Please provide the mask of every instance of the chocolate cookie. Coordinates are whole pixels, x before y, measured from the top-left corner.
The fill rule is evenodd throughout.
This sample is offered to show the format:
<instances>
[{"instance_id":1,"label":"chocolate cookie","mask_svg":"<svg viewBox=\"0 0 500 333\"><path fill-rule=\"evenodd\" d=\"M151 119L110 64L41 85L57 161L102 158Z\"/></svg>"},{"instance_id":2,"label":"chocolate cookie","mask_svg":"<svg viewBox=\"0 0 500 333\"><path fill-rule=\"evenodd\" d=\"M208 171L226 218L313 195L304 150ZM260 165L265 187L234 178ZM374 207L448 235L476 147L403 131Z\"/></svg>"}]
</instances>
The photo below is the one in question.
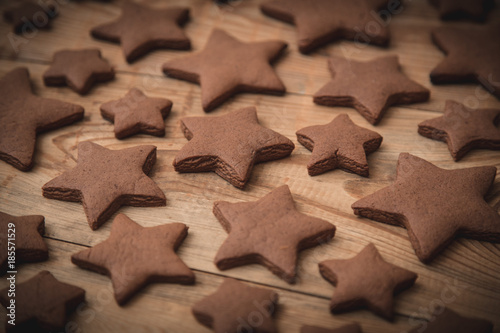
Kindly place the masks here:
<instances>
[{"instance_id":1,"label":"chocolate cookie","mask_svg":"<svg viewBox=\"0 0 500 333\"><path fill-rule=\"evenodd\" d=\"M200 84L201 88L203 109L208 112L217 107L233 95L240 92L248 92L284 95L286 88L276 74L270 64L280 56L288 45L281 41L272 41L245 43L240 41L221 30L214 29L203 51L189 56L167 62L163 66L163 71L167 76Z\"/></svg>"},{"instance_id":2,"label":"chocolate cookie","mask_svg":"<svg viewBox=\"0 0 500 333\"><path fill-rule=\"evenodd\" d=\"M429 0L430 3L438 9L440 16L441 20L451 20L467 18L478 21L484 21L488 12L492 8L494 4L494 0Z\"/></svg>"},{"instance_id":3,"label":"chocolate cookie","mask_svg":"<svg viewBox=\"0 0 500 333\"><path fill-rule=\"evenodd\" d=\"M186 50L191 48L190 41L181 28L189 19L189 8L185 7L172 7L164 9L154 8L131 2L125 2L122 6L122 14L118 19L112 22L95 27L91 31L91 35L96 38L121 44L125 58L130 63L155 49L177 49Z\"/></svg>"},{"instance_id":4,"label":"chocolate cookie","mask_svg":"<svg viewBox=\"0 0 500 333\"><path fill-rule=\"evenodd\" d=\"M382 136L375 132L356 125L351 120L346 114L341 114L328 124L307 127L300 130L296 133L298 141L309 150L313 152L307 167L309 175L314 176L338 168L364 176L368 178L369 173L368 164L366 159L366 155L373 152L379 148L382 142Z\"/></svg>"},{"instance_id":5,"label":"chocolate cookie","mask_svg":"<svg viewBox=\"0 0 500 333\"><path fill-rule=\"evenodd\" d=\"M23 216L17 217L1 212L0 213L0 275L4 274L8 271L16 271L18 263L27 262L36 262L48 259L48 249L42 237L44 233L45 229L44 217L39 215ZM8 264L9 258L13 256L15 250L15 262L12 266Z\"/></svg>"},{"instance_id":6,"label":"chocolate cookie","mask_svg":"<svg viewBox=\"0 0 500 333\"><path fill-rule=\"evenodd\" d=\"M42 271L29 280L16 284L15 298L8 297L9 286L0 291L0 303L6 308L11 305L11 300L15 299L15 326L9 324L8 320L5 320L5 327L7 331L27 332L52 331L60 332L65 330L68 315L76 309L79 305L85 301L85 290L75 286L58 281L49 271ZM9 309L6 313L10 313Z\"/></svg>"},{"instance_id":7,"label":"chocolate cookie","mask_svg":"<svg viewBox=\"0 0 500 333\"><path fill-rule=\"evenodd\" d=\"M38 97L33 94L28 69L21 66L9 72L0 79L0 159L12 165L22 171L28 171L33 167L37 133L51 130L68 125L83 118L85 110L81 106L52 99Z\"/></svg>"},{"instance_id":8,"label":"chocolate cookie","mask_svg":"<svg viewBox=\"0 0 500 333\"><path fill-rule=\"evenodd\" d=\"M392 105L409 104L428 101L431 92L426 88L408 78L401 72L397 56L385 56L366 62L359 62L354 60L337 57L332 57L327 61L333 78L314 95L314 102L319 105L332 106L345 106L354 108L373 125L377 124L381 119L386 109Z\"/></svg>"},{"instance_id":9,"label":"chocolate cookie","mask_svg":"<svg viewBox=\"0 0 500 333\"><path fill-rule=\"evenodd\" d=\"M360 308L367 308L374 313L388 320L393 320L393 299L394 295L412 286L417 278L417 274L410 271L386 262L379 253L374 244L370 243L361 252L351 259L337 260L327 260L319 263L320 274L328 281L333 284L336 288L331 300L330 309L332 313L348 311Z\"/></svg>"},{"instance_id":10,"label":"chocolate cookie","mask_svg":"<svg viewBox=\"0 0 500 333\"><path fill-rule=\"evenodd\" d=\"M175 253L187 235L188 227L181 223L173 223L152 227L142 227L123 214L118 214L114 220L111 229L111 234L107 240L92 247L72 255L72 262L82 268L109 275L112 281L115 298L118 304L122 305L147 284L154 282L163 282L187 284L193 284L195 280L194 274Z\"/></svg>"},{"instance_id":11,"label":"chocolate cookie","mask_svg":"<svg viewBox=\"0 0 500 333\"><path fill-rule=\"evenodd\" d=\"M162 137L165 135L165 125L164 120L170 112L172 105L170 100L162 98L152 98L148 97L140 90L136 88L132 88L123 98L105 103L101 105L100 109L102 117L114 123L115 138L121 139L139 133L143 133Z\"/></svg>"},{"instance_id":12,"label":"chocolate cookie","mask_svg":"<svg viewBox=\"0 0 500 333\"><path fill-rule=\"evenodd\" d=\"M302 326L300 333L362 333L362 330L360 325L356 323L352 323L335 329L330 329L314 326Z\"/></svg>"},{"instance_id":13,"label":"chocolate cookie","mask_svg":"<svg viewBox=\"0 0 500 333\"><path fill-rule=\"evenodd\" d=\"M362 43L366 43L384 46L389 43L389 31L385 25L378 24L373 15L377 16L376 10L387 7L388 0L351 0L347 1L339 0L273 0L261 3L261 11L271 17L297 26L298 44L299 51L306 54L321 46L341 38L352 40Z\"/></svg>"},{"instance_id":14,"label":"chocolate cookie","mask_svg":"<svg viewBox=\"0 0 500 333\"><path fill-rule=\"evenodd\" d=\"M472 110L457 102L450 100L446 101L444 115L439 117L427 120L418 124L418 133L431 139L447 142L449 150L454 160L458 161L472 149L478 148L496 150L500 150L500 128L496 127L500 120L500 109L482 109Z\"/></svg>"},{"instance_id":15,"label":"chocolate cookie","mask_svg":"<svg viewBox=\"0 0 500 333\"><path fill-rule=\"evenodd\" d=\"M434 310L433 316L430 322L425 322L408 332L411 333L484 333L491 333L493 329L493 325L490 321L476 318L464 317L448 308L443 309L439 307Z\"/></svg>"},{"instance_id":16,"label":"chocolate cookie","mask_svg":"<svg viewBox=\"0 0 500 333\"><path fill-rule=\"evenodd\" d=\"M277 306L278 298L278 294L269 289L251 287L234 279L226 278L215 293L206 297L194 305L192 309L193 314L198 321L203 325L213 329L217 333L240 332L267 333L277 333L277 329L273 321L273 315ZM257 312L260 316L258 321L255 321L254 317Z\"/></svg>"},{"instance_id":17,"label":"chocolate cookie","mask_svg":"<svg viewBox=\"0 0 500 333\"><path fill-rule=\"evenodd\" d=\"M43 75L44 82L46 86L62 86L66 85L81 95L86 94L95 83L108 81L113 79L115 75L114 70L107 61L102 58L100 50L96 49L83 49L81 50L65 50L59 51L54 54L52 64Z\"/></svg>"},{"instance_id":18,"label":"chocolate cookie","mask_svg":"<svg viewBox=\"0 0 500 333\"><path fill-rule=\"evenodd\" d=\"M28 33L32 33L38 29L48 29L51 25L51 21L58 13L55 6L49 3L40 2L36 3L33 2L23 1L7 9L3 13L4 18L8 23L12 24L14 32L18 34Z\"/></svg>"},{"instance_id":19,"label":"chocolate cookie","mask_svg":"<svg viewBox=\"0 0 500 333\"><path fill-rule=\"evenodd\" d=\"M287 184L276 189L257 201L233 203L218 201L214 203L213 213L229 235L219 249L215 258L215 263L219 269L223 270L239 266L256 263L260 264L268 268L271 272L289 283L295 283L296 272L297 253L304 249L323 244L332 239L335 233L335 226L324 220L306 215L297 211L293 199Z\"/></svg>"},{"instance_id":20,"label":"chocolate cookie","mask_svg":"<svg viewBox=\"0 0 500 333\"><path fill-rule=\"evenodd\" d=\"M474 239L493 242L500 242L500 216L495 209L489 206L483 198L493 183L496 175L496 167L490 166L448 170L442 169L422 159L407 153L401 153L398 160L396 180L393 184L355 202L352 206L355 214L388 224L402 226L408 229L408 236L418 258L424 263L428 263L435 257L458 235Z\"/></svg>"},{"instance_id":21,"label":"chocolate cookie","mask_svg":"<svg viewBox=\"0 0 500 333\"><path fill-rule=\"evenodd\" d=\"M292 141L280 134L264 127L259 124L255 107L247 107L222 116L212 117L191 117L181 119L181 126L185 136L190 141L179 151L173 163L176 172L200 172L213 171L237 188L243 188L248 181L254 164L283 158L290 155L294 148Z\"/></svg>"},{"instance_id":22,"label":"chocolate cookie","mask_svg":"<svg viewBox=\"0 0 500 333\"><path fill-rule=\"evenodd\" d=\"M82 202L91 229L96 230L115 212L123 205L142 207L161 206L166 205L166 199L160 188L147 176L156 161L156 147L149 145L137 146L120 150L110 150L91 142L80 142L78 146L78 158L76 167L51 180L42 187L43 195L48 198L66 201Z\"/></svg>"}]
</instances>

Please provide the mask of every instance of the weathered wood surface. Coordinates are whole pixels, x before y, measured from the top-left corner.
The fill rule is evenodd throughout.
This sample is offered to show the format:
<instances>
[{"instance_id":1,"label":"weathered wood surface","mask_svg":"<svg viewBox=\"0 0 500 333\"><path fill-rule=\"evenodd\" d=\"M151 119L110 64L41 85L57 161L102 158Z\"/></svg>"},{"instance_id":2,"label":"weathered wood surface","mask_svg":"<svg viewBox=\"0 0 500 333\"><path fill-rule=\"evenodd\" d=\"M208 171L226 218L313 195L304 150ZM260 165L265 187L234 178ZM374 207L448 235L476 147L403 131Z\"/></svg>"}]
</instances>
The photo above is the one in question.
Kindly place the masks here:
<instances>
[{"instance_id":1,"label":"weathered wood surface","mask_svg":"<svg viewBox=\"0 0 500 333\"><path fill-rule=\"evenodd\" d=\"M483 165L500 166L500 153L486 150L474 150L458 163L453 162L445 144L429 140L417 134L417 124L442 112L446 99L452 99L474 106L500 108L500 102L476 84L432 86L428 78L429 72L444 56L430 41L430 29L443 24L437 18L437 12L425 1L406 1L402 13L391 18L392 41L389 49L360 45L347 41L331 44L306 57L297 52L294 27L261 15L254 0L235 2L231 6L219 7L206 0L168 1L173 4L188 4L192 9L192 20L185 26L195 51L202 48L212 28L222 28L244 41L280 39L289 42L289 50L275 65L289 92L284 97L244 94L236 96L205 117L216 116L244 106L257 106L260 123L294 140L297 148L288 159L256 165L245 191L238 190L214 174L177 174L172 165L175 154L187 142L179 127L179 118L205 115L201 108L199 86L165 77L161 72L161 63L185 55L186 51L156 51L131 65L125 63L120 46L95 40L89 36L90 27L114 19L119 13L117 3L106 4L88 1L61 5L61 15L53 21L53 31L39 31L15 52L8 40L10 29L4 22L0 23L0 76L19 65L29 67L36 94L79 104L85 107L85 119L71 126L39 135L35 166L31 172L22 172L4 163L0 163L0 210L15 215L41 214L46 217L46 231L51 259L44 263L22 265L17 281L28 278L41 269L49 269L60 279L87 289L88 309L95 309L95 317L85 313L71 317L83 331L134 331L207 332L190 314L190 306L197 300L214 291L225 275L274 288L280 293L280 310L277 315L278 326L282 332L298 332L301 324L319 324L335 327L346 321L359 321L365 332L400 332L411 327L415 318L427 318L433 306L449 301L449 307L463 314L491 319L500 333L500 245L459 238L428 266L421 264L415 256L404 229L381 224L355 217L350 206L355 200L392 183L399 152L410 152L444 168L459 168ZM167 206L152 208L123 207L119 210L146 227L171 222L182 222L190 226L189 235L179 251L180 256L197 274L197 286L159 284L148 287L127 306L120 308L110 297L109 278L75 267L70 261L70 255L85 246L95 245L109 236L111 219L95 232L89 228L81 204L49 200L41 197L42 184L76 165L77 143L89 140L115 150L146 143L158 146L158 160L151 175L167 196ZM289 285L257 264L219 272L212 261L226 234L212 214L212 205L215 200L240 201L255 200L284 183L289 185L300 211L329 221L337 226L337 234L331 242L303 252L298 258L299 278L295 285ZM398 54L403 70L409 77L431 89L431 102L391 108L378 126L372 126L353 109L321 107L314 104L311 95L330 79L326 63L328 54L342 55L356 59L367 59L388 54ZM387 261L418 272L417 285L395 298L396 322L389 323L364 310L333 316L328 313L328 300L335 289L319 276L317 262L327 259L352 257L370 242L374 242ZM305 168L311 153L296 142L295 131L306 126L326 123L339 113L347 113L355 123L379 132L384 138L381 148L369 157L370 177L366 178L336 170L316 177L309 177ZM174 101L172 112L166 120L166 136L162 138L140 135L123 140L114 139L112 124L100 117L99 106L104 102L121 97L134 85L150 96L165 97ZM118 72L114 81L96 86L87 96L80 96L68 88L47 88L40 80L54 52L61 48L99 47ZM487 195L488 202L500 210L500 177ZM500 9L496 8L489 20L500 19ZM164 6L163 1L147 1L154 6ZM0 288L7 282L1 279Z\"/></svg>"}]
</instances>

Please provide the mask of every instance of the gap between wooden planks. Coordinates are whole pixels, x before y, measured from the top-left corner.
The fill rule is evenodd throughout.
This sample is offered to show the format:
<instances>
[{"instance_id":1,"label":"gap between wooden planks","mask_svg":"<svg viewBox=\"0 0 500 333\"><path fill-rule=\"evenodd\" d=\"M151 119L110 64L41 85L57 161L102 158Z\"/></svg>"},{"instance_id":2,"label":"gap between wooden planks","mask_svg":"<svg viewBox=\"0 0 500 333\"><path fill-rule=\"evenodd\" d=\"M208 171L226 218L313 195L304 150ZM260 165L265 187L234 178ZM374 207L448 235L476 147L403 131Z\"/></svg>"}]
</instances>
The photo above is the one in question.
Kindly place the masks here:
<instances>
[{"instance_id":1,"label":"gap between wooden planks","mask_svg":"<svg viewBox=\"0 0 500 333\"><path fill-rule=\"evenodd\" d=\"M482 107L500 107L500 102L490 95L483 99L484 90L476 85L431 86L427 74L444 56L430 41L430 29L441 24L436 18L436 12L424 1L414 1L391 24L393 39L389 50L369 46L361 50L350 42L333 43L310 56L302 56L296 51L295 28L261 15L255 1L242 1L239 5L221 10L208 0L170 2L191 5L192 21L185 27L196 51L202 48L212 27L222 28L244 41L272 39L285 39L290 45L288 53L275 65L289 92L285 97L244 94L237 96L207 116L216 116L244 106L255 105L262 124L287 136L297 144L291 158L256 166L246 191L237 190L213 174L177 174L170 165L176 153L186 142L178 126L180 117L202 114L199 86L162 76L161 63L187 53L174 51L157 51L131 65L126 64L119 46L94 40L89 35L90 27L113 19L120 13L117 5L88 2L64 5L52 32L41 32L15 54L4 37L0 44L0 76L16 66L28 66L37 94L83 105L86 111L85 121L41 135L38 142L35 169L25 174L4 163L0 163L0 210L16 215L43 214L46 218L51 258L48 262L22 267L19 278L29 277L44 266L66 281L82 286L89 292L89 307L98 306L95 290L110 287L110 279L73 267L68 258L81 246L92 246L107 238L111 220L94 233L88 227L81 205L44 199L41 195L41 185L75 165L78 142L90 140L112 149L119 149L140 144L158 145L158 161L151 175L167 195L167 206L158 208L125 208L119 209L144 227L176 221L190 225L189 235L179 252L184 261L197 272L198 286L156 285L148 289L124 309L111 302L96 320L84 324L84 318L77 318L86 331L121 328L145 331L149 319L158 330L179 331L204 331L189 314L189 307L198 299L216 289L223 275L278 288L283 295L280 304L284 310L278 313L278 323L282 331L298 331L299 324L322 323L335 327L345 320L361 321L365 332L398 331L409 326L408 317L426 317L424 309L430 307L450 285L460 285L460 293L450 307L462 313L493 320L498 330L500 322L496 309L500 307L500 248L496 244L459 239L430 265L424 266L416 259L404 229L384 225L355 217L349 207L355 200L393 182L398 152L408 151L445 168L457 168L481 165L500 165L499 153L484 150L472 152L458 164L452 161L445 144L426 139L416 134L417 123L441 113L446 99L477 103ZM260 266L253 265L221 272L211 263L226 235L210 211L214 200L242 201L255 200L284 183L289 184L300 211L328 220L338 227L337 235L331 243L302 252L299 258L299 283L289 286ZM311 95L330 79L326 64L327 54L348 55L357 59L366 59L389 54L399 54L404 73L432 90L431 102L391 108L378 127L370 126L354 109L321 107L313 104ZM395 310L400 316L393 326L363 310L336 317L328 314L328 300L335 289L319 276L317 262L331 258L349 258L361 250L368 242L374 242L386 260L417 272L420 276L415 286L395 299ZM376 130L385 137L381 149L369 157L371 178L364 178L337 170L311 179L305 169L310 153L296 142L295 131L306 126L325 123L344 111L359 125ZM114 138L111 124L101 118L98 108L101 103L123 96L133 86L143 89L147 95L171 98L174 103L172 114L166 119L167 133L165 139L139 135L121 142ZM66 48L98 47L118 71L116 80L96 87L88 96L82 97L67 88L45 88L40 79L55 50ZM500 184L498 179L488 197L490 204L499 205ZM7 32L8 26L2 21L0 30ZM148 1L153 5L162 6L161 1ZM157 320L148 317L151 310Z\"/></svg>"}]
</instances>

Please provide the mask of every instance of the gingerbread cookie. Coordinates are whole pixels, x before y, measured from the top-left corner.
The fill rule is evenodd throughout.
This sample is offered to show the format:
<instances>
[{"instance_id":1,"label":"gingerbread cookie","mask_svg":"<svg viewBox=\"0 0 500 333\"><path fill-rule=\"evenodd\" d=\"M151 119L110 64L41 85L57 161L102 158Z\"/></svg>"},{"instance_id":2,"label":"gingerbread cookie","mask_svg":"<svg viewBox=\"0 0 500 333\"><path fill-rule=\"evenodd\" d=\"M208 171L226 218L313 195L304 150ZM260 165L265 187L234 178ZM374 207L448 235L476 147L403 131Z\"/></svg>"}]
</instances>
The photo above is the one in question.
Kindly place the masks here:
<instances>
[{"instance_id":1,"label":"gingerbread cookie","mask_svg":"<svg viewBox=\"0 0 500 333\"><path fill-rule=\"evenodd\" d=\"M448 308L436 307L433 313L433 316L429 322L424 322L408 332L411 333L483 333L491 333L493 330L493 324L487 320L476 318L464 317Z\"/></svg>"},{"instance_id":2,"label":"gingerbread cookie","mask_svg":"<svg viewBox=\"0 0 500 333\"><path fill-rule=\"evenodd\" d=\"M484 21L488 12L492 8L494 4L494 0L429 0L430 3L438 9L441 20L451 20L467 18L478 21Z\"/></svg>"},{"instance_id":3,"label":"gingerbread cookie","mask_svg":"<svg viewBox=\"0 0 500 333\"><path fill-rule=\"evenodd\" d=\"M40 29L49 29L51 26L51 20L56 17L58 13L55 6L49 3L39 3L24 1L22 1L14 6L7 9L3 12L4 20L11 24L12 24L14 32L18 34L31 33ZM40 5L43 4L43 7Z\"/></svg>"},{"instance_id":4,"label":"gingerbread cookie","mask_svg":"<svg viewBox=\"0 0 500 333\"><path fill-rule=\"evenodd\" d=\"M352 323L335 329L329 329L315 326L311 326L307 325L302 327L300 333L362 333L362 330L360 325L356 323Z\"/></svg>"}]
</instances>

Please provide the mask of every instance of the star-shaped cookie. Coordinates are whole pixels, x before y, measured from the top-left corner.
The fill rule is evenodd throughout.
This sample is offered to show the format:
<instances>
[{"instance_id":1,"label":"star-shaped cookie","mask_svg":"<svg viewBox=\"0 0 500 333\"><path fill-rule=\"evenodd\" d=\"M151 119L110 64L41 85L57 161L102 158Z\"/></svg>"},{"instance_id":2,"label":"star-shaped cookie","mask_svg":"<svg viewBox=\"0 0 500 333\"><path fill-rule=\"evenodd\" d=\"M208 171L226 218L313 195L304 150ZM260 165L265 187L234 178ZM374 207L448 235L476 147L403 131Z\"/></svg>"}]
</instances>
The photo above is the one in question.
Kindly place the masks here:
<instances>
[{"instance_id":1,"label":"star-shaped cookie","mask_svg":"<svg viewBox=\"0 0 500 333\"><path fill-rule=\"evenodd\" d=\"M486 90L500 99L500 63L499 59L500 49L500 44L497 37L500 36L500 23L481 26L453 27L441 27L432 31L432 37L434 42L446 55L445 59L440 62L430 73L430 78L433 84L441 84L471 82L476 82L481 84Z\"/></svg>"},{"instance_id":2,"label":"star-shaped cookie","mask_svg":"<svg viewBox=\"0 0 500 333\"><path fill-rule=\"evenodd\" d=\"M12 24L14 32L18 34L27 34L32 35L35 30L42 29L46 29L50 28L52 19L58 14L55 6L49 3L43 3L43 7L33 2L23 1L7 9L3 13L4 18L8 23Z\"/></svg>"},{"instance_id":3,"label":"star-shaped cookie","mask_svg":"<svg viewBox=\"0 0 500 333\"><path fill-rule=\"evenodd\" d=\"M248 181L254 164L283 158L290 155L294 148L292 141L280 134L264 127L259 124L255 107L247 107L222 116L212 117L191 117L181 119L181 127L184 134L189 141L179 152L175 158L173 164L177 172L200 172L213 171L237 188L243 188Z\"/></svg>"},{"instance_id":4,"label":"star-shaped cookie","mask_svg":"<svg viewBox=\"0 0 500 333\"><path fill-rule=\"evenodd\" d=\"M85 291L81 288L65 283L59 282L49 271L42 271L29 280L16 284L15 298L8 297L8 287L0 291L0 303L5 307L10 306L11 299L15 299L15 326L10 324L5 319L5 326L7 331L14 329L19 332L51 331L58 332L64 331L67 320L67 316L76 309L79 305L85 301Z\"/></svg>"},{"instance_id":5,"label":"star-shaped cookie","mask_svg":"<svg viewBox=\"0 0 500 333\"><path fill-rule=\"evenodd\" d=\"M83 118L85 110L81 106L52 99L38 97L33 94L27 68L21 67L10 71L0 79L0 124L2 125L0 133L0 159L12 165L22 171L28 171L33 167L37 133L52 130L72 123Z\"/></svg>"},{"instance_id":6,"label":"star-shaped cookie","mask_svg":"<svg viewBox=\"0 0 500 333\"><path fill-rule=\"evenodd\" d=\"M469 18L478 21L484 21L486 17L486 13L492 8L494 1L490 0L430 0L430 3L436 7L439 11L440 17L443 20L449 20L465 18Z\"/></svg>"},{"instance_id":7,"label":"star-shaped cookie","mask_svg":"<svg viewBox=\"0 0 500 333\"><path fill-rule=\"evenodd\" d=\"M73 263L82 268L109 275L112 281L116 301L120 305L125 304L132 296L149 283L158 282L163 282L187 284L192 284L196 281L194 274L175 253L187 235L188 227L181 223L173 223L152 227L142 227L123 214L118 214L114 220L111 229L111 234L107 240L92 247L72 255L71 259Z\"/></svg>"},{"instance_id":8,"label":"star-shaped cookie","mask_svg":"<svg viewBox=\"0 0 500 333\"><path fill-rule=\"evenodd\" d=\"M100 109L102 117L114 123L115 138L122 139L138 133L143 133L162 137L165 135L165 125L164 120L170 112L172 105L170 100L162 98L152 98L148 97L140 90L136 88L132 88L123 98L105 103L101 105Z\"/></svg>"},{"instance_id":9,"label":"star-shaped cookie","mask_svg":"<svg viewBox=\"0 0 500 333\"><path fill-rule=\"evenodd\" d=\"M385 46L389 41L389 31L387 27L377 23L377 27L373 30L373 22L377 22L373 15L377 16L376 11L387 6L388 0L352 0L348 1L340 0L272 0L261 4L261 11L266 15L285 22L296 25L297 29L298 47L300 52L306 54L321 46L341 38L363 43Z\"/></svg>"},{"instance_id":10,"label":"star-shaped cookie","mask_svg":"<svg viewBox=\"0 0 500 333\"><path fill-rule=\"evenodd\" d=\"M409 333L484 333L491 333L493 329L493 324L489 321L483 319L464 317L448 308L437 307L434 312L430 322L426 322L412 329Z\"/></svg>"},{"instance_id":11,"label":"star-shaped cookie","mask_svg":"<svg viewBox=\"0 0 500 333\"><path fill-rule=\"evenodd\" d=\"M125 58L130 63L155 49L177 49L186 50L191 48L190 41L181 28L189 19L189 8L185 7L172 7L164 9L153 8L128 1L122 5L122 15L115 21L94 27L90 32L93 37L121 44Z\"/></svg>"},{"instance_id":12,"label":"star-shaped cookie","mask_svg":"<svg viewBox=\"0 0 500 333\"><path fill-rule=\"evenodd\" d=\"M102 58L100 50L96 49L84 49L80 50L65 50L59 51L54 54L52 63L43 75L44 82L46 86L62 86L66 85L81 95L88 93L91 88L95 83L108 81L113 79L115 75L114 70L110 64Z\"/></svg>"},{"instance_id":13,"label":"star-shaped cookie","mask_svg":"<svg viewBox=\"0 0 500 333\"><path fill-rule=\"evenodd\" d=\"M278 304L278 294L269 289L251 287L234 279L226 278L216 291L216 292L206 297L194 305L192 309L192 313L198 321L205 326L212 328L215 333L241 332L270 333L276 333L277 329L273 321L273 315ZM262 319L256 322L253 318L253 313L259 313Z\"/></svg>"},{"instance_id":14,"label":"star-shaped cookie","mask_svg":"<svg viewBox=\"0 0 500 333\"><path fill-rule=\"evenodd\" d=\"M48 257L48 249L42 237L44 233L45 229L44 217L39 215L23 216L17 217L1 212L0 213L0 275L4 274L8 271L13 271L17 270L17 264L24 262L34 262L46 260ZM15 264L11 268L8 264L9 253L14 246L15 250Z\"/></svg>"},{"instance_id":15,"label":"star-shaped cookie","mask_svg":"<svg viewBox=\"0 0 500 333\"><path fill-rule=\"evenodd\" d=\"M233 95L240 92L247 92L273 94L284 94L286 89L282 82L276 74L270 64L280 56L288 45L281 41L272 41L245 43L238 40L222 30L214 29L205 47L201 52L168 62L163 65L163 71L167 76L201 84L202 106L206 112L211 111Z\"/></svg>"},{"instance_id":16,"label":"star-shaped cookie","mask_svg":"<svg viewBox=\"0 0 500 333\"><path fill-rule=\"evenodd\" d=\"M80 142L78 146L78 159L76 167L51 180L42 187L43 195L48 198L66 201L82 202L85 213L90 227L94 230L98 228L115 212L123 205L142 207L161 206L166 205L166 198L160 188L147 176L156 161L156 147L151 145L142 145L120 150L110 150L92 142Z\"/></svg>"},{"instance_id":17,"label":"star-shaped cookie","mask_svg":"<svg viewBox=\"0 0 500 333\"><path fill-rule=\"evenodd\" d=\"M328 242L335 235L335 226L327 221L300 213L295 207L293 199L287 184L274 190L262 198L254 202L231 203L223 201L218 201L214 203L213 213L229 235L219 249L214 260L219 269L224 270L234 267L256 263L260 264L268 268L271 272L289 283L295 283L297 255L301 250Z\"/></svg>"},{"instance_id":18,"label":"star-shaped cookie","mask_svg":"<svg viewBox=\"0 0 500 333\"><path fill-rule=\"evenodd\" d=\"M496 167L488 166L449 170L442 169L422 159L407 153L401 153L398 160L396 180L393 184L355 202L352 206L355 214L380 222L405 227L408 231L409 238L417 256L424 264L429 262L459 235L473 239L495 242L500 242L500 215L483 199L496 177Z\"/></svg>"},{"instance_id":19,"label":"star-shaped cookie","mask_svg":"<svg viewBox=\"0 0 500 333\"><path fill-rule=\"evenodd\" d=\"M314 102L320 105L353 107L372 124L376 125L381 119L386 109L391 105L408 104L428 101L431 92L426 88L408 78L401 72L397 56L384 56L365 62L361 62L339 57L331 57L328 61L329 68L333 78L314 95Z\"/></svg>"},{"instance_id":20,"label":"star-shaped cookie","mask_svg":"<svg viewBox=\"0 0 500 333\"><path fill-rule=\"evenodd\" d=\"M301 129L296 133L298 142L305 146L308 150L313 151L307 167L309 175L314 176L338 168L364 176L368 178L369 170L366 155L373 152L379 148L383 138L378 133L361 127L354 124L346 114L341 114L328 124L312 126Z\"/></svg>"},{"instance_id":21,"label":"star-shaped cookie","mask_svg":"<svg viewBox=\"0 0 500 333\"><path fill-rule=\"evenodd\" d=\"M331 312L335 313L353 310L359 308L366 308L378 315L388 320L393 320L393 299L394 295L412 286L417 278L417 274L389 263L384 260L376 248L374 244L370 243L359 253L354 257L350 259L343 259L327 260L319 263L320 274L328 281L333 284L336 288L331 300L330 307Z\"/></svg>"},{"instance_id":22,"label":"star-shaped cookie","mask_svg":"<svg viewBox=\"0 0 500 333\"><path fill-rule=\"evenodd\" d=\"M477 148L500 150L500 129L496 126L500 121L500 109L481 109L473 110L460 103L450 100L446 101L444 115L436 118L431 119L421 122L418 126L418 133L431 139L447 142L451 154L455 162L459 160L472 149Z\"/></svg>"}]
</instances>

